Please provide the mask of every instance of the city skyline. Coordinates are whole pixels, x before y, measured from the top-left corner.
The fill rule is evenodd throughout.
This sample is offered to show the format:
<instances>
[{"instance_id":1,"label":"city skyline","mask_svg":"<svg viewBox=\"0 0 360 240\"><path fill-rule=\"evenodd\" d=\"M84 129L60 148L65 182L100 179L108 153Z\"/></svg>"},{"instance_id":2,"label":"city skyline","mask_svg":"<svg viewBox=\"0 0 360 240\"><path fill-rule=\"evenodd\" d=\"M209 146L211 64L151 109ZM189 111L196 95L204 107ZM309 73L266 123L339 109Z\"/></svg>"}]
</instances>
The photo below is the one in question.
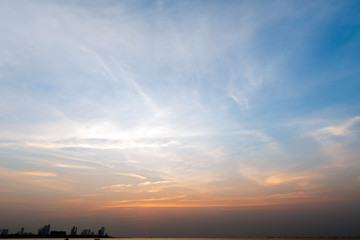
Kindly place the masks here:
<instances>
[{"instance_id":1,"label":"city skyline","mask_svg":"<svg viewBox=\"0 0 360 240\"><path fill-rule=\"evenodd\" d=\"M50 223L57 229L69 229L75 225L82 229L98 229L99 224L106 226L109 236L165 237L359 236L360 200L360 0L336 0L299 1L293 0L178 0L76 0L72 1L44 0L0 0L0 226L5 229L35 229L44 223Z\"/></svg>"},{"instance_id":2,"label":"city skyline","mask_svg":"<svg viewBox=\"0 0 360 240\"><path fill-rule=\"evenodd\" d=\"M86 228L81 231L82 232L78 234L77 229L78 231L78 227L74 226L70 229L70 234L67 234L67 231L62 229L52 230L51 226L50 224L42 226L38 229L37 233L31 232L33 231L27 232L25 232L25 228L23 226L19 231L15 232L10 230L12 229L1 229L0 227L0 235L1 237L12 236L22 236L26 237L26 236L30 237L34 236L43 237L49 236L48 237L93 237L107 237L107 235L105 231L105 227L103 226L96 232L92 231L90 228Z\"/></svg>"}]
</instances>

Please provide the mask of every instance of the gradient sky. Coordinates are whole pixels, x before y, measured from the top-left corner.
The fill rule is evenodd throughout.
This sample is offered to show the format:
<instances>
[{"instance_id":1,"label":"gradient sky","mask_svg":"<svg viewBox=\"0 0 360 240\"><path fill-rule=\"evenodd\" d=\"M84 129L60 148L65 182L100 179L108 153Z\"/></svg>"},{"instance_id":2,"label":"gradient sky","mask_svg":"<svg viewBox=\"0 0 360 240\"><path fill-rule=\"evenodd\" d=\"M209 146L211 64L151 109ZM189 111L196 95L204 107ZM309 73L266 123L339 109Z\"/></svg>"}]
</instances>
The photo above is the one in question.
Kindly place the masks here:
<instances>
[{"instance_id":1,"label":"gradient sky","mask_svg":"<svg viewBox=\"0 0 360 240\"><path fill-rule=\"evenodd\" d=\"M91 227L95 230L105 225L109 234L120 236L144 236L145 230L152 236L285 236L336 235L359 236L360 198L360 1L195 1L74 1L0 0L0 229L8 228L14 233L24 226L26 231L35 231L45 224L51 223L53 228L69 230L74 224L81 228Z\"/></svg>"}]
</instances>

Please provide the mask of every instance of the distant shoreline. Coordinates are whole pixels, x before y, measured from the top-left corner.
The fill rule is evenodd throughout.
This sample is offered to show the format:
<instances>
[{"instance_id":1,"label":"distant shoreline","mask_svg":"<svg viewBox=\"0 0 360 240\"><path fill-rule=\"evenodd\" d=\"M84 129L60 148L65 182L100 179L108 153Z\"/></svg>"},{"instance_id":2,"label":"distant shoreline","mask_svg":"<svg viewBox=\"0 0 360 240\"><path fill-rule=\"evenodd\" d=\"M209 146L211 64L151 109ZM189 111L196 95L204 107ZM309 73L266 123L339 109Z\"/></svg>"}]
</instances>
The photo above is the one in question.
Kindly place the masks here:
<instances>
[{"instance_id":1,"label":"distant shoreline","mask_svg":"<svg viewBox=\"0 0 360 240\"><path fill-rule=\"evenodd\" d=\"M90 238L95 239L112 238L112 237L105 235L107 236L72 236L74 235L68 236L48 236L30 235L17 235L13 234L15 235L10 235L0 236L0 239L25 239L29 238L34 239L45 239L49 238L64 239L69 238L67 239L80 238L84 238L88 239Z\"/></svg>"},{"instance_id":2,"label":"distant shoreline","mask_svg":"<svg viewBox=\"0 0 360 240\"><path fill-rule=\"evenodd\" d=\"M135 238L133 239L140 238L144 238L142 239L151 238L155 239L157 238L162 239L160 238L179 239L191 239L189 238L198 239L358 239L360 240L360 237L116 237L104 236L100 237L92 236L71 236L67 237L51 236L46 236L30 235L26 236L12 235L9 235L5 236L0 236L0 239L25 239L29 238L34 239L46 239L50 238L59 239L67 239L65 238L71 239L75 238L84 239L93 239L114 238L130 238L128 239Z\"/></svg>"}]
</instances>

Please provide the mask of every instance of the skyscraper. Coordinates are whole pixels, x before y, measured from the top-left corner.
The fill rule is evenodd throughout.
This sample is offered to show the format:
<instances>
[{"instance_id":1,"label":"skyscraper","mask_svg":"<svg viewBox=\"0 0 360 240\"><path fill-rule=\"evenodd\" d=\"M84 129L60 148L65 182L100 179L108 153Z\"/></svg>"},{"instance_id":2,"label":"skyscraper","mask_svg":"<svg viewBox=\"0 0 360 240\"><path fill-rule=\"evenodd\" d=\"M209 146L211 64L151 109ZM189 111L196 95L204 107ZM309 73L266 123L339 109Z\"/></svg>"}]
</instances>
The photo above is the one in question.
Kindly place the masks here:
<instances>
[{"instance_id":1,"label":"skyscraper","mask_svg":"<svg viewBox=\"0 0 360 240\"><path fill-rule=\"evenodd\" d=\"M103 226L98 232L99 237L100 236L104 236L105 234L105 229Z\"/></svg>"},{"instance_id":2,"label":"skyscraper","mask_svg":"<svg viewBox=\"0 0 360 240\"><path fill-rule=\"evenodd\" d=\"M50 229L50 224L49 224L47 225L46 225L38 230L38 235L40 235L44 236L49 235Z\"/></svg>"},{"instance_id":3,"label":"skyscraper","mask_svg":"<svg viewBox=\"0 0 360 240\"><path fill-rule=\"evenodd\" d=\"M90 235L91 230L89 229L84 229L81 233L82 236L86 236Z\"/></svg>"},{"instance_id":4,"label":"skyscraper","mask_svg":"<svg viewBox=\"0 0 360 240\"><path fill-rule=\"evenodd\" d=\"M73 228L71 230L71 235L74 235L72 236L77 235L77 227L73 226Z\"/></svg>"}]
</instances>

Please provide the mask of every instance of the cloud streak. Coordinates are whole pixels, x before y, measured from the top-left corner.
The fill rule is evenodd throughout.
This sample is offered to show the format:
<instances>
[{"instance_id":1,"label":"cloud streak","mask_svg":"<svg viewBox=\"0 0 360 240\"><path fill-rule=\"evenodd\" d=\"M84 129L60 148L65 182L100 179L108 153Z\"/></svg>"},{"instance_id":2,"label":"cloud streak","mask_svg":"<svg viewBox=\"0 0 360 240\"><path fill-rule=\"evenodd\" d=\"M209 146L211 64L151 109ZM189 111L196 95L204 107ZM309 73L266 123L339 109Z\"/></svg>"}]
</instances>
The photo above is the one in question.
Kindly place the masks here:
<instances>
[{"instance_id":1,"label":"cloud streak","mask_svg":"<svg viewBox=\"0 0 360 240\"><path fill-rule=\"evenodd\" d=\"M77 213L95 214L102 209L149 207L214 207L218 208L277 207L294 207L298 204L356 199L359 185L359 114L358 73L355 69L360 59L354 52L359 48L359 36L355 34L353 22L356 17L356 4L352 1L330 4L325 1L301 4L294 1L282 2L210 2L205 5L199 2L97 2L89 0L89 4L34 1L0 2L0 26L4 38L0 39L0 130L0 185L7 205L16 210L17 199L29 199L29 207L52 209L52 215L61 214L61 204Z\"/></svg>"}]
</instances>

